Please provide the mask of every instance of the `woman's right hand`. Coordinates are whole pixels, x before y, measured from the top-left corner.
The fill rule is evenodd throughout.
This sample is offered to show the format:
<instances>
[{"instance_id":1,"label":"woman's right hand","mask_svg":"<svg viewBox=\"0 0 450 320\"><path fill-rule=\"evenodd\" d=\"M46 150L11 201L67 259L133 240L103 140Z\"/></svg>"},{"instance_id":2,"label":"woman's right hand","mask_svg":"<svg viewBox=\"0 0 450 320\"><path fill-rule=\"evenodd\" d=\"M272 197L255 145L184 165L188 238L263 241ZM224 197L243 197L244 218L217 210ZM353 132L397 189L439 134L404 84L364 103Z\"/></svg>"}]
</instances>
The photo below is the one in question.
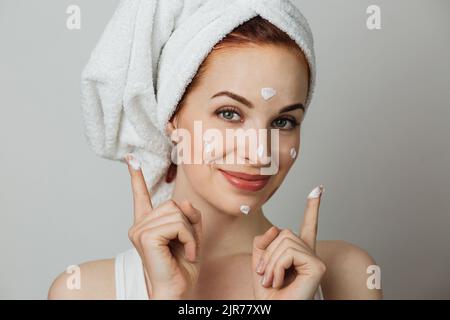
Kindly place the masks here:
<instances>
[{"instance_id":1,"label":"woman's right hand","mask_svg":"<svg viewBox=\"0 0 450 320\"><path fill-rule=\"evenodd\" d=\"M197 262L200 254L200 245L202 225L200 211L194 208L187 200L178 205L172 200L168 200L156 208L153 208L150 195L145 182L140 165L136 158L131 155L125 157L131 177L134 207L134 223L128 233L129 238L137 250L142 260L147 287L147 291L150 299L187 299L199 276L199 266Z\"/></svg>"}]
</instances>

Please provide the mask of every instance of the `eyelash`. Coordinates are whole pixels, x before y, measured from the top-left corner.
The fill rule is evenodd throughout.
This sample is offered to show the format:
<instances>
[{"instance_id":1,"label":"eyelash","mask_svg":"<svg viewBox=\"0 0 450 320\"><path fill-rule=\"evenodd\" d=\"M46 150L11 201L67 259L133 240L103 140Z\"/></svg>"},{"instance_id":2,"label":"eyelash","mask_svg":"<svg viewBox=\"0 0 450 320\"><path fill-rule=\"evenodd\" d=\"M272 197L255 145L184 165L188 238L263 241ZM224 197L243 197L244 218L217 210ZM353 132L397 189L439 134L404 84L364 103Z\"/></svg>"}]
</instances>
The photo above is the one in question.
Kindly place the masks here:
<instances>
[{"instance_id":1,"label":"eyelash","mask_svg":"<svg viewBox=\"0 0 450 320\"><path fill-rule=\"evenodd\" d=\"M242 122L242 119L238 121L229 120L222 117L220 117L220 115L226 112L231 112L237 114L241 117L239 110L239 109L233 106L228 106L221 108L215 112L215 114L225 121L230 122ZM293 128L287 129L280 129L283 130L292 130L296 128L296 127L300 125L294 117L291 117L285 116L274 120L274 122L280 120L286 120L290 122L292 127Z\"/></svg>"}]
</instances>

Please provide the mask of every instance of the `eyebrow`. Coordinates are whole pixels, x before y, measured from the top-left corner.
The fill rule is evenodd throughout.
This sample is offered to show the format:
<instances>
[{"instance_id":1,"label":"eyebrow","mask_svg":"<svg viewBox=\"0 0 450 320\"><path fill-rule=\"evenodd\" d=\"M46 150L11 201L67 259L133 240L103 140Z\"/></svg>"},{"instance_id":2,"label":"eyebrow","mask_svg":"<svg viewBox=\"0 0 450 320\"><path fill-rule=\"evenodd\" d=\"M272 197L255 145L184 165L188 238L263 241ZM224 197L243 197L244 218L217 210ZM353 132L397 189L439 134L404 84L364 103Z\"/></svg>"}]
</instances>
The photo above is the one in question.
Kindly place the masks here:
<instances>
[{"instance_id":1,"label":"eyebrow","mask_svg":"<svg viewBox=\"0 0 450 320\"><path fill-rule=\"evenodd\" d=\"M221 91L212 96L211 99L221 96L227 96L232 99L237 101L244 105L245 105L250 108L254 108L254 105L249 101L245 98L241 96L231 92L227 91ZM285 107L280 110L279 114L292 111L299 109L303 110L304 113L305 109L305 108L303 104L299 103L291 105Z\"/></svg>"}]
</instances>

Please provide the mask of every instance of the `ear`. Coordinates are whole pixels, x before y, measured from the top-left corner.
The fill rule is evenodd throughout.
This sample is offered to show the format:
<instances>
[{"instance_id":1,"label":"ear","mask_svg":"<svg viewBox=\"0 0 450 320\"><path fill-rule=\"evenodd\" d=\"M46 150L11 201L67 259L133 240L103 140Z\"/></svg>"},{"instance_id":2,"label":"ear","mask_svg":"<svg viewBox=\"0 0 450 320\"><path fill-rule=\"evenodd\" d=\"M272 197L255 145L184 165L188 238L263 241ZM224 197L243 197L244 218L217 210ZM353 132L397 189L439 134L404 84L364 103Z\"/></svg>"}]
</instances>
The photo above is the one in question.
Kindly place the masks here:
<instances>
[{"instance_id":1,"label":"ear","mask_svg":"<svg viewBox=\"0 0 450 320\"><path fill-rule=\"evenodd\" d=\"M166 133L170 136L172 135L173 131L177 128L178 124L178 120L176 114L171 120L170 119L166 125Z\"/></svg>"}]
</instances>

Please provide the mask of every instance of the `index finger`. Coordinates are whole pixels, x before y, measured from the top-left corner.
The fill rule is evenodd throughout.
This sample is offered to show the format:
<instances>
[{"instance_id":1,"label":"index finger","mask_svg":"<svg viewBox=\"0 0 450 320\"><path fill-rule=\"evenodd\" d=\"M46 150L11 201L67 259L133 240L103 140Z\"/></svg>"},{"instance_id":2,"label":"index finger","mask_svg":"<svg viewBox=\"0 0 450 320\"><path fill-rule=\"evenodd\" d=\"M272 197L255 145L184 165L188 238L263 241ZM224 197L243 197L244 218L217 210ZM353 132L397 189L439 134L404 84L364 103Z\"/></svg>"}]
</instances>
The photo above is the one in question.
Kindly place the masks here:
<instances>
[{"instance_id":1,"label":"index finger","mask_svg":"<svg viewBox=\"0 0 450 320\"><path fill-rule=\"evenodd\" d=\"M316 240L318 225L318 215L320 203L321 196L324 188L322 184L311 191L307 199L307 204L304 213L304 217L300 232L300 237L315 253L315 248Z\"/></svg>"},{"instance_id":2,"label":"index finger","mask_svg":"<svg viewBox=\"0 0 450 320\"><path fill-rule=\"evenodd\" d=\"M131 178L134 208L134 221L135 223L139 220L146 214L153 210L153 207L151 201L151 197L146 185L144 177L141 169L141 165L140 161L136 157L131 154L127 154L125 157L128 167Z\"/></svg>"}]
</instances>

